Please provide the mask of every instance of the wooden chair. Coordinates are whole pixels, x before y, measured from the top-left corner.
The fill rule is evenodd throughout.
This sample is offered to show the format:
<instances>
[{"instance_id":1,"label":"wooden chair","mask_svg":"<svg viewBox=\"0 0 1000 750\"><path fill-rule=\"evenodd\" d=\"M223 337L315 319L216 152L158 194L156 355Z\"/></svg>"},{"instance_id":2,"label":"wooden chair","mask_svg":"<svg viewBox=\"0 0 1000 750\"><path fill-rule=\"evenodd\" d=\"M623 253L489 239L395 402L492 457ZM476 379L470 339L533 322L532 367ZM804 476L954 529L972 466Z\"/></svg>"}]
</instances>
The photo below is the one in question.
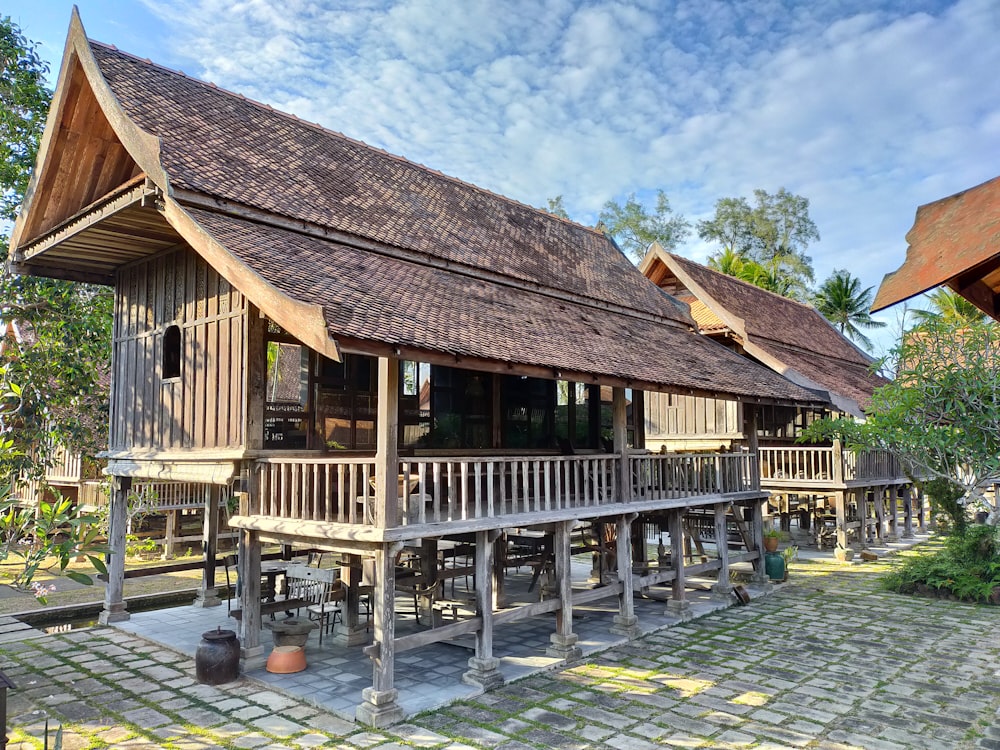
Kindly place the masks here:
<instances>
[{"instance_id":1,"label":"wooden chair","mask_svg":"<svg viewBox=\"0 0 1000 750\"><path fill-rule=\"evenodd\" d=\"M318 620L320 626L319 641L321 645L324 632L328 632L330 626L340 612L339 601L344 599L343 588L333 586L337 580L338 571L333 569L322 569L309 567L305 565L294 565L289 567L286 573L286 587L288 599L304 601L310 619Z\"/></svg>"}]
</instances>

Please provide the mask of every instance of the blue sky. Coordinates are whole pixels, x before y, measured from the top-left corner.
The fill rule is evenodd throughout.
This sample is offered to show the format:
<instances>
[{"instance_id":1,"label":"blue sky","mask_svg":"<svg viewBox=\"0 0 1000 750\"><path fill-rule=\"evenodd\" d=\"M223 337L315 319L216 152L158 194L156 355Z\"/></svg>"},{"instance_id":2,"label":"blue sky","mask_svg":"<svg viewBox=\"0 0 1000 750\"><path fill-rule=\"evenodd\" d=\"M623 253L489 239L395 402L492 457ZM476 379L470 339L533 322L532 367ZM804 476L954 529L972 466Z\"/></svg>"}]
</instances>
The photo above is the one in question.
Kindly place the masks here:
<instances>
[{"instance_id":1,"label":"blue sky","mask_svg":"<svg viewBox=\"0 0 1000 750\"><path fill-rule=\"evenodd\" d=\"M694 221L711 216L716 200L784 188L807 197L822 239L809 248L820 281L835 268L846 268L871 287L902 263L916 207L980 183L1000 173L1000 9L997 0L823 0L717 0L612 2L604 0L429 0L321 2L317 0L76 0L89 36L255 99L533 206L559 194L573 219L592 224L605 201L637 192L652 208L656 189L665 190L675 211ZM70 16L71 1L42 0L10 12L56 70ZM678 251L702 262L713 249L691 237ZM898 310L879 316L896 327Z\"/></svg>"}]
</instances>

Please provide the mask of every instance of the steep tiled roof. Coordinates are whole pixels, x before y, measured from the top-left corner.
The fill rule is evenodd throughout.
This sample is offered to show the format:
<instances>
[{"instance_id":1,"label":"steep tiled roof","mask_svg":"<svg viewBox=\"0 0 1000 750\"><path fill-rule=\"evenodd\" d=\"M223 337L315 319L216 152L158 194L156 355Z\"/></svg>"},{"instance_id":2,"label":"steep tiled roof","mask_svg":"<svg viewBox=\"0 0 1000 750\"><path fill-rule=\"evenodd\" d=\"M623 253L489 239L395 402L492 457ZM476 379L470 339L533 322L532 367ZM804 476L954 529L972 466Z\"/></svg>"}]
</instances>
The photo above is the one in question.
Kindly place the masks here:
<instances>
[{"instance_id":1,"label":"steep tiled roof","mask_svg":"<svg viewBox=\"0 0 1000 750\"><path fill-rule=\"evenodd\" d=\"M647 284L635 284L630 263L603 234L470 185L252 101L95 43L93 49L103 74L127 114L139 126L163 139L161 159L173 186L221 198L319 226L536 284L684 321L684 312Z\"/></svg>"},{"instance_id":2,"label":"steep tiled roof","mask_svg":"<svg viewBox=\"0 0 1000 750\"><path fill-rule=\"evenodd\" d=\"M660 324L649 317L599 309L561 299L322 240L283 229L263 226L227 215L192 209L194 218L255 271L286 294L320 301L332 329L343 336L407 347L431 349L461 356L478 357L701 390L713 389L771 400L786 399L793 391L803 397L804 391L767 370L744 360L715 343L686 330ZM309 257L316 261L300 265L280 262L293 257Z\"/></svg>"},{"instance_id":3,"label":"steep tiled roof","mask_svg":"<svg viewBox=\"0 0 1000 750\"><path fill-rule=\"evenodd\" d=\"M870 401L873 390L888 381L871 371L873 359L860 350L838 331L813 307L778 295L675 254L664 254L660 258L667 259L684 276L689 290L707 310L695 314L696 319L707 324L706 332L718 329L718 323L728 320L737 334L745 338L744 345L752 355L755 346L761 354L778 361L770 364L786 374L791 369L823 388L852 400L864 409Z\"/></svg>"}]
</instances>

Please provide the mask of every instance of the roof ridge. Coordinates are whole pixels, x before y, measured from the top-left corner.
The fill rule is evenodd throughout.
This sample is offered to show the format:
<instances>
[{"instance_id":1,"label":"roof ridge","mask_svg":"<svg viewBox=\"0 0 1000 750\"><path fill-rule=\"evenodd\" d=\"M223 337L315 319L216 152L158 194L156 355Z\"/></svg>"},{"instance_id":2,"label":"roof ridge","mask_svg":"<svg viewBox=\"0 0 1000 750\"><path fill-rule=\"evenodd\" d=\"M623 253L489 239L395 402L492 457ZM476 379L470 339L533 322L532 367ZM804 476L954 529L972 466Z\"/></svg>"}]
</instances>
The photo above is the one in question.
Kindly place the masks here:
<instances>
[{"instance_id":1,"label":"roof ridge","mask_svg":"<svg viewBox=\"0 0 1000 750\"><path fill-rule=\"evenodd\" d=\"M785 301L793 303L815 312L819 314L818 308L809 303L805 302L788 297L756 285L752 283L710 267L705 263L700 263L693 259L674 253L667 253L686 262L697 265L706 270L749 287L756 291L767 294Z\"/></svg>"},{"instance_id":2,"label":"roof ridge","mask_svg":"<svg viewBox=\"0 0 1000 750\"><path fill-rule=\"evenodd\" d=\"M607 235L596 227L589 227L573 220L556 215L542 208L536 207L468 181L453 176L429 166L394 153L318 123L303 119L294 114L248 97L212 82L188 75L182 71L171 68L122 50L113 45L87 38L90 43L112 51L119 55L133 59L170 74L179 76L194 83L233 97L309 128L381 154L394 160L451 182L491 196L509 204L523 208L607 239Z\"/></svg>"}]
</instances>

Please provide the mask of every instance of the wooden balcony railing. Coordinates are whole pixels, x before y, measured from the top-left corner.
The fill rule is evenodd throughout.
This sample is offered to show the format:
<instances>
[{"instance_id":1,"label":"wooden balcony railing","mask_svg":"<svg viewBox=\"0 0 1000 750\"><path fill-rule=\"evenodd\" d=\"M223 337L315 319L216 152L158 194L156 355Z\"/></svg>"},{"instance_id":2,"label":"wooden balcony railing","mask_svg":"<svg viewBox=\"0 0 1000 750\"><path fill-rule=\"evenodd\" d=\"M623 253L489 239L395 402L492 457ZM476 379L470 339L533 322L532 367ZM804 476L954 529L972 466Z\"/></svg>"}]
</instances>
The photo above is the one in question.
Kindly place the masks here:
<instances>
[{"instance_id":1,"label":"wooden balcony railing","mask_svg":"<svg viewBox=\"0 0 1000 750\"><path fill-rule=\"evenodd\" d=\"M897 458L887 451L880 450L850 451L836 445L824 447L801 446L759 447L761 478L763 486L801 487L841 486L845 484L883 480L888 481L904 481L906 477Z\"/></svg>"},{"instance_id":2,"label":"wooden balcony railing","mask_svg":"<svg viewBox=\"0 0 1000 750\"><path fill-rule=\"evenodd\" d=\"M606 455L417 458L401 460L397 487L398 517L386 519L387 526L464 521L485 518L585 511L626 501L619 489L619 455ZM267 457L256 461L261 515L312 521L373 525L376 520L375 495L375 464L372 458L330 458ZM630 457L631 497L640 502L759 490L755 457L746 453L691 455L635 455Z\"/></svg>"}]
</instances>

